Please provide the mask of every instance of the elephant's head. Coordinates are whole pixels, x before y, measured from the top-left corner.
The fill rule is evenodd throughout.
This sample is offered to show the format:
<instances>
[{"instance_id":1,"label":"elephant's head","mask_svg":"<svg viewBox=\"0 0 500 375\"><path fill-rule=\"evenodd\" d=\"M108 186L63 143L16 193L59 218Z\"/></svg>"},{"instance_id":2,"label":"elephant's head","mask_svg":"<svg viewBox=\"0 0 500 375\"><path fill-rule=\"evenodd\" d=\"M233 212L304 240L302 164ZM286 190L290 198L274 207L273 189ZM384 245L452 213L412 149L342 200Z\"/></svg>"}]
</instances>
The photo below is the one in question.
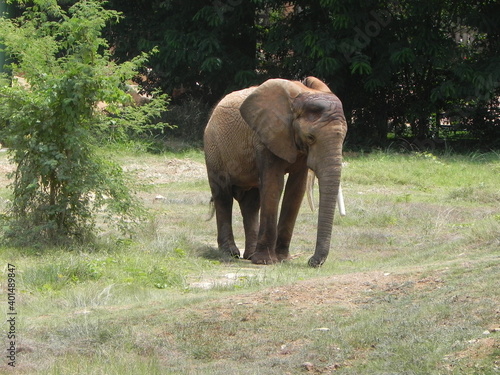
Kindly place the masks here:
<instances>
[{"instance_id":1,"label":"elephant's head","mask_svg":"<svg viewBox=\"0 0 500 375\"><path fill-rule=\"evenodd\" d=\"M307 166L314 171L319 181L320 197L317 238L315 253L309 261L310 266L319 266L324 262L329 252L334 211L339 188L342 159L342 146L347 129L347 125L341 102L322 81L309 76L303 83L279 79L271 79L261 85L242 103L240 110L242 117L257 134L264 145L277 156L291 163L295 162L299 154L307 154Z\"/></svg>"}]
</instances>

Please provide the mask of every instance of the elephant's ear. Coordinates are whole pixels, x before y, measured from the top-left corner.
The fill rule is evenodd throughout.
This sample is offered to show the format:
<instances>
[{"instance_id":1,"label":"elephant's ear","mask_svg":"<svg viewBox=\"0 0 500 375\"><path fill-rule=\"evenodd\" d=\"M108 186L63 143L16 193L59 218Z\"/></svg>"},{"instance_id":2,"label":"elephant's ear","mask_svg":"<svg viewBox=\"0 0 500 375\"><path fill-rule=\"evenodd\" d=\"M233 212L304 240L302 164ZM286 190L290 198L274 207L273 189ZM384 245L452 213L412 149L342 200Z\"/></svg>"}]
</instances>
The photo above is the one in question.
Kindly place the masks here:
<instances>
[{"instance_id":1,"label":"elephant's ear","mask_svg":"<svg viewBox=\"0 0 500 375\"><path fill-rule=\"evenodd\" d=\"M281 158L291 163L295 162L297 155L297 149L292 124L294 118L291 102L295 98L304 90L304 86L284 79L270 79L257 88L247 98L242 104L239 111L246 122L258 135L260 139L271 152Z\"/></svg>"},{"instance_id":2,"label":"elephant's ear","mask_svg":"<svg viewBox=\"0 0 500 375\"><path fill-rule=\"evenodd\" d=\"M317 78L312 76L308 76L310 77L305 78L302 83L306 86L313 89L324 92L328 93L332 92L328 86L323 82Z\"/></svg>"}]
</instances>

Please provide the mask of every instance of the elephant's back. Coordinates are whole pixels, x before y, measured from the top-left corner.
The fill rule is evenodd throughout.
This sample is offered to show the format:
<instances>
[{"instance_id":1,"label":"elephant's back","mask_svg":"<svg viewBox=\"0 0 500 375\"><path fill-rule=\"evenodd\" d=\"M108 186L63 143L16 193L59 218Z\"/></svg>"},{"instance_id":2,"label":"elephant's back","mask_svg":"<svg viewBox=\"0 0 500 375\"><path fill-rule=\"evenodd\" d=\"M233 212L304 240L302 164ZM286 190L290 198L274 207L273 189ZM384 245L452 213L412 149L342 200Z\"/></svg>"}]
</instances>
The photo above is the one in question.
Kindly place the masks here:
<instances>
[{"instance_id":1,"label":"elephant's back","mask_svg":"<svg viewBox=\"0 0 500 375\"><path fill-rule=\"evenodd\" d=\"M215 108L209 120L205 130L204 139L204 145L207 167L214 169L218 169L228 175L233 185L253 185L257 183L258 177L255 160L255 144L256 134L246 123L241 116L239 109L241 104L256 88L249 88L234 92L224 97Z\"/></svg>"},{"instance_id":2,"label":"elephant's back","mask_svg":"<svg viewBox=\"0 0 500 375\"><path fill-rule=\"evenodd\" d=\"M216 148L221 150L228 149L238 146L250 139L254 132L245 122L241 116L240 111L240 107L243 101L253 92L255 88L249 88L243 90L237 91L227 95L219 102L213 111L207 124L204 135L205 141L205 149L210 148Z\"/></svg>"},{"instance_id":3,"label":"elephant's back","mask_svg":"<svg viewBox=\"0 0 500 375\"><path fill-rule=\"evenodd\" d=\"M233 92L227 95L217 104L216 108L234 108L238 110L243 102L257 87L251 87L245 89Z\"/></svg>"}]
</instances>

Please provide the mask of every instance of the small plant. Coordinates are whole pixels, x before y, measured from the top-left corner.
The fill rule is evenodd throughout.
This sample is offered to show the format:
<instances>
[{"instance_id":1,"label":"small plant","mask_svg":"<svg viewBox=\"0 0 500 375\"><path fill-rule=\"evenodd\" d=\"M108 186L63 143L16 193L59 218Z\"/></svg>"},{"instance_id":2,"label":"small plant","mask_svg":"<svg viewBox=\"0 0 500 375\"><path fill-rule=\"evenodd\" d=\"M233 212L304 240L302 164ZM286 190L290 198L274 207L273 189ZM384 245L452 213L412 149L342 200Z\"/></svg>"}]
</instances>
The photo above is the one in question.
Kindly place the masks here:
<instances>
[{"instance_id":1,"label":"small plant","mask_svg":"<svg viewBox=\"0 0 500 375\"><path fill-rule=\"evenodd\" d=\"M415 152L415 156L419 158L425 159L440 165L444 165L443 164L436 155L432 154L431 152L425 151L423 152Z\"/></svg>"},{"instance_id":2,"label":"small plant","mask_svg":"<svg viewBox=\"0 0 500 375\"><path fill-rule=\"evenodd\" d=\"M53 1L38 1L19 18L11 20L0 18L0 42L12 59L11 70L17 75L22 75L24 84L15 79L12 86L0 86L0 127L2 137L11 149L10 157L17 167L12 176L13 196L10 219L10 234L17 240L19 231L22 227L25 241L39 243L41 239L53 242L61 239L86 237L95 227L95 214L105 206L112 222L127 230L129 224L134 222L140 212L140 208L126 184L122 169L116 164L97 155L95 146L111 128L110 118L115 118L114 125L119 127L121 136L128 131L140 132L165 110L167 102L163 96L156 97L144 108L132 106L131 98L125 91L125 81L133 77L137 70L148 59L145 54L129 62L118 64L112 61L107 42L100 34L108 22L119 19L119 12L104 9L99 0L80 0L66 12ZM105 103L106 113L98 108L98 103Z\"/></svg>"}]
</instances>

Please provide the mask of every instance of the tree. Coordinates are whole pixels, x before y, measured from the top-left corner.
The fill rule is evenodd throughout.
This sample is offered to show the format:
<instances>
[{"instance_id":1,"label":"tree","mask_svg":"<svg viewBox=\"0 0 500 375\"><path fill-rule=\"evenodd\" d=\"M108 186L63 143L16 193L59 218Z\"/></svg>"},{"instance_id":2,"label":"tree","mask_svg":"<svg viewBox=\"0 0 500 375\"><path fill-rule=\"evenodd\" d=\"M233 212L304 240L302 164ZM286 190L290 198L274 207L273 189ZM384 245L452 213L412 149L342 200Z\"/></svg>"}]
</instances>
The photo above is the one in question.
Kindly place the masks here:
<instances>
[{"instance_id":1,"label":"tree","mask_svg":"<svg viewBox=\"0 0 500 375\"><path fill-rule=\"evenodd\" d=\"M271 76L298 80L312 74L325 80L342 99L350 122L348 142L358 147L386 146L388 132L421 140L435 136L439 129L439 119L446 115L476 136L491 140L496 139L500 126L497 114L498 104L495 100L500 94L500 22L500 3L496 0L478 0L465 2L461 0L218 0L211 1L192 0L111 0L108 7L124 12L125 20L108 31L118 58L127 59L154 45L161 51L151 60L143 76L152 87L162 87L168 92L187 92L212 104L229 91L260 83Z\"/></svg>"},{"instance_id":2,"label":"tree","mask_svg":"<svg viewBox=\"0 0 500 375\"><path fill-rule=\"evenodd\" d=\"M13 62L11 67L15 74L22 75L26 85L15 79L12 85L0 87L0 128L6 141L11 148L10 157L17 167L13 175L13 199L11 213L11 234L15 234L19 227L23 228L24 240L42 239L53 241L68 238L82 238L95 228L95 215L104 205L115 223L123 224L134 220L140 208L126 184L122 170L118 165L99 156L96 149L97 139L105 131L106 115L96 107L99 102L107 104L106 111L119 119L125 111L130 119L134 119L133 113L144 113L144 108L124 106L130 104L131 98L125 91L124 82L132 77L148 57L143 54L129 62L117 64L112 61L108 44L101 34L107 23L120 18L119 12L104 9L99 0L80 0L66 12L53 0L39 0L18 19L0 19L0 44L4 45ZM157 115L165 109L166 99L159 96L148 105L150 115ZM137 129L137 122L129 125Z\"/></svg>"},{"instance_id":3,"label":"tree","mask_svg":"<svg viewBox=\"0 0 500 375\"><path fill-rule=\"evenodd\" d=\"M318 76L328 82L342 99L351 123L347 142L372 146L384 146L391 121L396 134L407 134L407 124L411 125L411 136L418 139L427 139L437 130L436 119L443 115L449 116L452 109L465 122L470 131L473 125L483 130L490 129L488 140L494 139L500 127L492 121L479 121L485 113L492 115L491 103L498 108L500 73L498 46L500 3L491 0L464 2L457 0L407 0L403 1L381 0L297 0L286 3L278 0L265 2L280 14L269 27L262 44L266 59L271 59L276 73L286 77L299 78L310 74ZM457 34L464 28L473 39L460 42Z\"/></svg>"},{"instance_id":4,"label":"tree","mask_svg":"<svg viewBox=\"0 0 500 375\"><path fill-rule=\"evenodd\" d=\"M206 101L213 104L226 92L256 83L256 31L254 27L256 8L253 1L229 0L206 1L202 0L184 0L152 1L146 0L132 1L110 0L107 8L122 11L125 15L124 21L114 26L108 33L111 44L115 47L115 56L119 59L127 59L155 46L159 46L159 53L151 58L147 69L142 72L150 87L160 87L166 92L188 92L195 97L201 97Z\"/></svg>"},{"instance_id":5,"label":"tree","mask_svg":"<svg viewBox=\"0 0 500 375\"><path fill-rule=\"evenodd\" d=\"M10 8L9 4L6 3L5 0L0 0L0 18L3 17L9 17L11 12L10 13ZM2 46L0 46L0 73L4 72L3 66L4 67L6 61L6 57L4 52ZM1 85L4 82L0 82Z\"/></svg>"}]
</instances>

